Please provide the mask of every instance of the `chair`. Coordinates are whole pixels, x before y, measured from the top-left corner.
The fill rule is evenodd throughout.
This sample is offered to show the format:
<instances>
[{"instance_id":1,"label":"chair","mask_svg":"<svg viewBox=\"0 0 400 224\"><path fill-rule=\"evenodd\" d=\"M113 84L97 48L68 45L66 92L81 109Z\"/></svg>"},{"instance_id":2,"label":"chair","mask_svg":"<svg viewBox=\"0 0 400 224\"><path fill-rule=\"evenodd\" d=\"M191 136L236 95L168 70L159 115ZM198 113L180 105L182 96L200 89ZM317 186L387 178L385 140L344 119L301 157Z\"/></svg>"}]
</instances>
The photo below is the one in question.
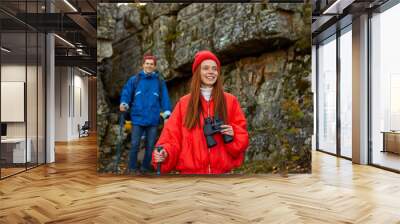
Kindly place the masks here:
<instances>
[{"instance_id":1,"label":"chair","mask_svg":"<svg viewBox=\"0 0 400 224\"><path fill-rule=\"evenodd\" d=\"M80 127L79 123L78 126L78 128L79 138L84 137L85 137L89 136L89 132L90 126L89 121L85 121L85 123Z\"/></svg>"}]
</instances>

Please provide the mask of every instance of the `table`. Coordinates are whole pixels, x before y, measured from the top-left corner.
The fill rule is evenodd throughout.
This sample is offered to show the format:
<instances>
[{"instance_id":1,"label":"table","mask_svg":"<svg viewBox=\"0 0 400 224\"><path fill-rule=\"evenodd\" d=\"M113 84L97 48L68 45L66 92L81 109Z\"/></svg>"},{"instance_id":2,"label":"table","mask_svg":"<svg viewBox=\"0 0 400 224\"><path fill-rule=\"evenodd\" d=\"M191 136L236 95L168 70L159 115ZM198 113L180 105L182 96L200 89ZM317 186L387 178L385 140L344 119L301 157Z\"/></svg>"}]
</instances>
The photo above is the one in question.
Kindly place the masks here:
<instances>
[{"instance_id":1,"label":"table","mask_svg":"<svg viewBox=\"0 0 400 224\"><path fill-rule=\"evenodd\" d=\"M380 133L383 133L383 151L381 152L390 152L398 154L400 154L400 131L384 131Z\"/></svg>"},{"instance_id":2,"label":"table","mask_svg":"<svg viewBox=\"0 0 400 224\"><path fill-rule=\"evenodd\" d=\"M6 163L20 163L31 162L31 148L32 142L30 138L28 138L25 142L25 138L7 138L5 139L1 139L1 157L6 160ZM26 154L25 151L25 147L26 141L28 143L26 149Z\"/></svg>"}]
</instances>

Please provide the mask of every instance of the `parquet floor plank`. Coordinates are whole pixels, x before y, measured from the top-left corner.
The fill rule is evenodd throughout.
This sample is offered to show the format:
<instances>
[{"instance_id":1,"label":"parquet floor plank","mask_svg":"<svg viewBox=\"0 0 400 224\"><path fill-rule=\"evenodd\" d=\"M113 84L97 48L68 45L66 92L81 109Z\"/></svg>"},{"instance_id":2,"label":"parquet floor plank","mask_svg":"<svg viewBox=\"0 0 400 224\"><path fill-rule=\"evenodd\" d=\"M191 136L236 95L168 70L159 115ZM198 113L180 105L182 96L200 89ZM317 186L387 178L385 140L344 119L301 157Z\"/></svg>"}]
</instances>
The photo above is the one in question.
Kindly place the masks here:
<instances>
[{"instance_id":1,"label":"parquet floor plank","mask_svg":"<svg viewBox=\"0 0 400 224\"><path fill-rule=\"evenodd\" d=\"M287 178L271 174L243 176L178 176L148 177L122 176L96 173L96 137L90 137L76 141L56 145L56 163L42 166L0 181L0 223L145 223L284 223L395 223L400 224L400 175L372 167L352 164L351 162L318 152L313 152L313 174L305 174L291 175Z\"/></svg>"}]
</instances>

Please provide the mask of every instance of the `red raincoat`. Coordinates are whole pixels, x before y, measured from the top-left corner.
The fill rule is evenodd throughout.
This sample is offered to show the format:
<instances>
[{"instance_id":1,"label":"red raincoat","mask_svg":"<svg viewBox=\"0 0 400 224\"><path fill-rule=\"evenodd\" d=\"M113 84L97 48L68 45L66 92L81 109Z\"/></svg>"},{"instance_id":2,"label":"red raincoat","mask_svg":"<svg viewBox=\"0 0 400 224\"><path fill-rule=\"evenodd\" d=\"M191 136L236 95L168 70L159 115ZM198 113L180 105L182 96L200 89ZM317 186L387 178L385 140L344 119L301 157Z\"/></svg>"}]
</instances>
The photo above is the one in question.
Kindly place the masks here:
<instances>
[{"instance_id":1,"label":"red raincoat","mask_svg":"<svg viewBox=\"0 0 400 224\"><path fill-rule=\"evenodd\" d=\"M168 155L166 159L161 166L161 173L167 173L174 169L183 174L220 174L229 172L234 168L239 167L243 162L245 150L248 148L249 141L245 117L236 97L228 93L224 93L227 106L228 124L233 127L234 135L232 142L224 144L222 136L219 132L213 136L217 143L217 145L209 149L207 146L205 137L203 133L204 118L201 115L200 124L200 128L198 125L191 129L187 129L184 125L185 116L190 97L190 94L182 97L176 105L170 117L166 123L156 146L162 146L167 151ZM214 116L214 103L212 99L208 102L201 95L202 112L207 116L209 106L210 116ZM153 153L153 167L157 167Z\"/></svg>"}]
</instances>

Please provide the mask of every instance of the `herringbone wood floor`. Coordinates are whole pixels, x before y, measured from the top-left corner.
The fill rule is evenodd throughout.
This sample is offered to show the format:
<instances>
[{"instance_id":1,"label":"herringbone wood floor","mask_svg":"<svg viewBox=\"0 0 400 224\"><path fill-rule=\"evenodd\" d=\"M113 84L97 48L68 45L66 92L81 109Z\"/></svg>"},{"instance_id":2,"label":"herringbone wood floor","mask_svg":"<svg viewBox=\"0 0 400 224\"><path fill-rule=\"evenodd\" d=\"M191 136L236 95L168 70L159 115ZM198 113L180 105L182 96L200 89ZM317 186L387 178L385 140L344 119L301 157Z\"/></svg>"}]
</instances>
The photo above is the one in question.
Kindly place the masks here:
<instances>
[{"instance_id":1,"label":"herringbone wood floor","mask_svg":"<svg viewBox=\"0 0 400 224\"><path fill-rule=\"evenodd\" d=\"M287 178L274 175L222 177L135 177L100 175L96 174L96 139L93 137L67 144L58 144L56 152L57 163L43 166L4 180L0 182L0 223L179 223L323 223L400 223L400 175L372 167L353 165L348 161L317 152L313 153L313 174L291 175Z\"/></svg>"}]
</instances>

